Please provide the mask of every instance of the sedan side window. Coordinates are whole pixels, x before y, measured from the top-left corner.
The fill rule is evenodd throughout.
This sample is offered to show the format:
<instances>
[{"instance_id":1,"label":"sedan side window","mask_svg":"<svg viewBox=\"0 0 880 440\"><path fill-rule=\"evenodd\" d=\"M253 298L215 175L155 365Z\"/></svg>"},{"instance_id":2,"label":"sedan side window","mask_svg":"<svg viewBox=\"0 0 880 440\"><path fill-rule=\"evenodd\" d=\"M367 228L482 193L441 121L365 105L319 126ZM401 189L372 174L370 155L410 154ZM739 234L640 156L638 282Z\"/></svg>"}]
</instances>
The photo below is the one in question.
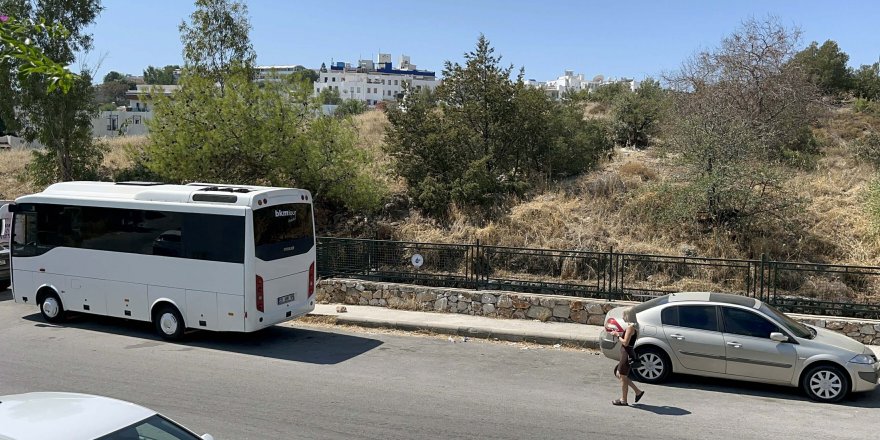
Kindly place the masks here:
<instances>
[{"instance_id":1,"label":"sedan side window","mask_svg":"<svg viewBox=\"0 0 880 440\"><path fill-rule=\"evenodd\" d=\"M745 310L729 307L722 307L722 311L724 327L724 332L734 334L762 338L769 338L771 332L781 332L777 325L762 317L755 313Z\"/></svg>"},{"instance_id":2,"label":"sedan side window","mask_svg":"<svg viewBox=\"0 0 880 440\"><path fill-rule=\"evenodd\" d=\"M662 312L661 317L664 325L673 325L700 330L715 331L719 331L718 327L716 307L709 305L696 305L694 306L680 306L667 308ZM666 320L669 320L669 324L667 324ZM677 318L675 315L677 310Z\"/></svg>"}]
</instances>

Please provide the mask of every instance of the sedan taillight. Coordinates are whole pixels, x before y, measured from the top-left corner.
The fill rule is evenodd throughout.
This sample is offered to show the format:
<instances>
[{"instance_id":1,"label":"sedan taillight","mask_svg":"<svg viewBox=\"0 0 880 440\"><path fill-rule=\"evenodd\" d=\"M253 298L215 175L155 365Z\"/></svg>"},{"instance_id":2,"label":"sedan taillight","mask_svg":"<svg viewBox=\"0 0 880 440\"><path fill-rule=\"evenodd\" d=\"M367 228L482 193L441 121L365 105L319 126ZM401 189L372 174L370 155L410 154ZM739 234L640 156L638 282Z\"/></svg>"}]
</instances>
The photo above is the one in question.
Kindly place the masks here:
<instances>
[{"instance_id":1,"label":"sedan taillight","mask_svg":"<svg viewBox=\"0 0 880 440\"><path fill-rule=\"evenodd\" d=\"M613 318L608 318L606 322L605 327L606 331L612 332L616 331L617 332L622 332L624 331L623 327L619 324L617 320Z\"/></svg>"}]
</instances>

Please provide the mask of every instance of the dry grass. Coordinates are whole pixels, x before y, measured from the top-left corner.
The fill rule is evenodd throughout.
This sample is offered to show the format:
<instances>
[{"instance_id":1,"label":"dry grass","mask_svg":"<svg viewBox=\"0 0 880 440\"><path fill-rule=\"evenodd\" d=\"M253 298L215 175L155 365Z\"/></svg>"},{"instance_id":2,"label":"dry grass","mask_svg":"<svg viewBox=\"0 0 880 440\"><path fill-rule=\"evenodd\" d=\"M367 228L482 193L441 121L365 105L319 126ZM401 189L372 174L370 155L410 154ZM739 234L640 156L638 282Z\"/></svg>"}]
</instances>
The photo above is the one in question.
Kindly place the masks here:
<instances>
[{"instance_id":1,"label":"dry grass","mask_svg":"<svg viewBox=\"0 0 880 440\"><path fill-rule=\"evenodd\" d=\"M694 254L701 256L732 258L749 258L761 250L772 251L779 258L846 264L880 265L880 236L875 222L865 208L866 193L876 174L872 165L859 162L852 145L867 133L880 127L880 118L838 109L815 131L824 148L814 170L791 171L788 186L808 201L799 222L801 231L770 230L767 236L755 238L751 246L744 247L737 237L722 231L703 233L684 227L664 227L649 219L645 209L661 198L662 187L655 184L676 180L683 170L661 152L618 149L613 161L596 171L543 191L517 203L502 217L486 225L471 222L463 209L454 209L449 224L442 226L413 213L394 233L395 239L437 242L473 242L478 239L487 244L560 249L614 250L624 252L673 255ZM785 242L773 234L795 235L797 239Z\"/></svg>"},{"instance_id":2,"label":"dry grass","mask_svg":"<svg viewBox=\"0 0 880 440\"><path fill-rule=\"evenodd\" d=\"M22 195L32 193L38 190L31 183L27 181L25 174L25 167L30 162L31 156L30 150L22 148L16 148L8 150L0 150L0 200L7 199L13 199Z\"/></svg>"},{"instance_id":3,"label":"dry grass","mask_svg":"<svg viewBox=\"0 0 880 440\"><path fill-rule=\"evenodd\" d=\"M30 149L22 148L18 148L10 150L0 150L0 199L13 199L20 196L40 191L42 189L29 182L25 174L26 166L30 163L32 155ZM107 146L108 150L104 157L103 166L110 172L130 166L132 162L132 153L143 147L148 141L145 135L103 139L98 140Z\"/></svg>"},{"instance_id":4,"label":"dry grass","mask_svg":"<svg viewBox=\"0 0 880 440\"><path fill-rule=\"evenodd\" d=\"M389 124L384 112L379 110L369 110L362 114L355 116L354 123L358 133L358 146L366 151L372 159L370 169L372 175L387 186L392 193L401 193L405 191L405 182L392 171L392 160L383 150L385 131Z\"/></svg>"}]
</instances>

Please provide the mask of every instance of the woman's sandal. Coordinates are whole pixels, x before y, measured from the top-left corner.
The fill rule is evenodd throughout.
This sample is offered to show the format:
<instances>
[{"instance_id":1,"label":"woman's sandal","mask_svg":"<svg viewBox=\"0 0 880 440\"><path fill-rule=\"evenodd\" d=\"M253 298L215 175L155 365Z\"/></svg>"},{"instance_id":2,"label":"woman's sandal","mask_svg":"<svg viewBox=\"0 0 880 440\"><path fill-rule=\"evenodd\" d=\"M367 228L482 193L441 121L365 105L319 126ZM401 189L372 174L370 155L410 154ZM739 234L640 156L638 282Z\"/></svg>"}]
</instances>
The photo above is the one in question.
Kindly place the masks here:
<instances>
[{"instance_id":1,"label":"woman's sandal","mask_svg":"<svg viewBox=\"0 0 880 440\"><path fill-rule=\"evenodd\" d=\"M628 403L623 401L619 399L615 399L617 400L612 401L612 405L617 406L628 406Z\"/></svg>"},{"instance_id":2,"label":"woman's sandal","mask_svg":"<svg viewBox=\"0 0 880 440\"><path fill-rule=\"evenodd\" d=\"M641 391L640 393L636 394L635 399L636 404L642 398L645 393L645 391Z\"/></svg>"}]
</instances>

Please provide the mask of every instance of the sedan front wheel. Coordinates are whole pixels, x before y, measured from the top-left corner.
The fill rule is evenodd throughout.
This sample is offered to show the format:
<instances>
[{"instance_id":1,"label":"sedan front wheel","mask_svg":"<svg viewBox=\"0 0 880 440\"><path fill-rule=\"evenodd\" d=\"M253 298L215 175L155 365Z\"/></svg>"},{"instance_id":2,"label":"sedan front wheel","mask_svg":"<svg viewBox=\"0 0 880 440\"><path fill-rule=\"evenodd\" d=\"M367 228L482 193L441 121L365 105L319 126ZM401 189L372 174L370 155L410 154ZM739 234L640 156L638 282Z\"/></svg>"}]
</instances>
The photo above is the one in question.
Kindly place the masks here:
<instances>
[{"instance_id":1,"label":"sedan front wheel","mask_svg":"<svg viewBox=\"0 0 880 440\"><path fill-rule=\"evenodd\" d=\"M829 365L819 365L808 370L803 377L802 383L802 387L808 396L813 400L826 403L834 403L840 401L848 394L850 387L848 375L841 368Z\"/></svg>"}]
</instances>

